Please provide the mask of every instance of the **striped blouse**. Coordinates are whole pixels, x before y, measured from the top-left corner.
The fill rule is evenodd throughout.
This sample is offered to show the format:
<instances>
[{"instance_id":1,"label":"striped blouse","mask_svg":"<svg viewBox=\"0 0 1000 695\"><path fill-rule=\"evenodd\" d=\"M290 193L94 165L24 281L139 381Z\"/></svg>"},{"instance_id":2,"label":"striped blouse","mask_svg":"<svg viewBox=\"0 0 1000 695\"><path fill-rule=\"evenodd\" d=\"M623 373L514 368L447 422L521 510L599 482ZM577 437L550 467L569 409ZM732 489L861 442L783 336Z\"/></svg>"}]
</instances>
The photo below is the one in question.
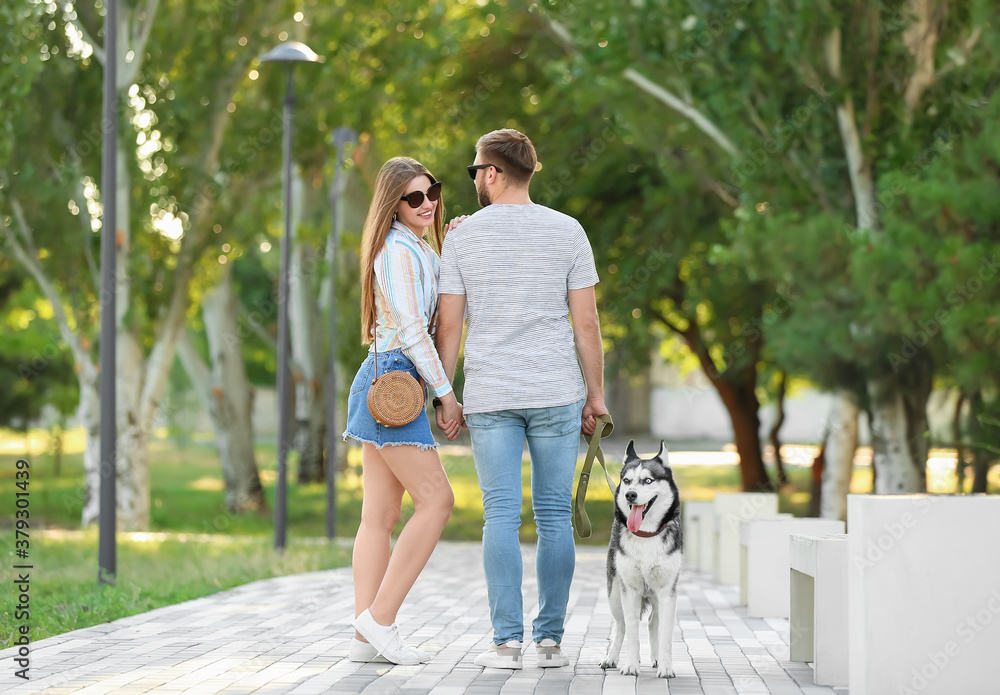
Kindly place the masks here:
<instances>
[{"instance_id":1,"label":"striped blouse","mask_svg":"<svg viewBox=\"0 0 1000 695\"><path fill-rule=\"evenodd\" d=\"M377 346L380 352L399 348L413 363L435 398L453 391L445 373L443 366L428 331L430 320L437 302L437 290L440 261L438 256L427 242L418 237L400 222L394 221L383 247L376 256L374 263L376 284Z\"/></svg>"}]
</instances>

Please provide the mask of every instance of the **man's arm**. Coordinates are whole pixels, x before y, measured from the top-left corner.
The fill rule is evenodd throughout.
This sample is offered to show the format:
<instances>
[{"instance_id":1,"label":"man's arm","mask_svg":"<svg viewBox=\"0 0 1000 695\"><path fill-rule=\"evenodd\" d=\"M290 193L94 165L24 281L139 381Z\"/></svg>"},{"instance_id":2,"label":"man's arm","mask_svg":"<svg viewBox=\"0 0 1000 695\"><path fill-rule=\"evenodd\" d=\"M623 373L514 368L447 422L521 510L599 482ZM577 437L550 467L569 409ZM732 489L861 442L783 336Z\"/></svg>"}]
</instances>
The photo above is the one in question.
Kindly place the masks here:
<instances>
[{"instance_id":1,"label":"man's arm","mask_svg":"<svg viewBox=\"0 0 1000 695\"><path fill-rule=\"evenodd\" d=\"M461 341L466 300L465 295L441 294L439 298L438 314L435 335L435 344L449 383L453 382ZM441 399L441 406L435 408L435 415L438 426L451 442L458 437L459 429L464 423L461 407L453 391Z\"/></svg>"},{"instance_id":2,"label":"man's arm","mask_svg":"<svg viewBox=\"0 0 1000 695\"><path fill-rule=\"evenodd\" d=\"M604 364L603 347L594 288L590 287L568 291L568 302L573 326L575 341L587 389L587 399L583 409L582 420L582 431L588 435L593 434L596 428L596 416L608 413L604 400L603 368ZM449 366L441 355L446 371Z\"/></svg>"},{"instance_id":3,"label":"man's arm","mask_svg":"<svg viewBox=\"0 0 1000 695\"><path fill-rule=\"evenodd\" d=\"M454 294L441 294L439 302L435 344L449 383L454 381L454 374L460 349L466 302L466 296Z\"/></svg>"}]
</instances>

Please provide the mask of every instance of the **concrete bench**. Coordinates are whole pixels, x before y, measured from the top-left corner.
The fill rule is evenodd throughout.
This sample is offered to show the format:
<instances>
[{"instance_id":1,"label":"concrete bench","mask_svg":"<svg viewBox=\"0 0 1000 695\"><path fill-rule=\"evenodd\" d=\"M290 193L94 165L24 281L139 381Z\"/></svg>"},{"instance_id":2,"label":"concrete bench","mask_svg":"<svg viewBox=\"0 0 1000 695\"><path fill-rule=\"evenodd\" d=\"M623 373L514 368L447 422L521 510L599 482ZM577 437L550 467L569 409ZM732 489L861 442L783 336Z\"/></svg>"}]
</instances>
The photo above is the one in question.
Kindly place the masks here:
<instances>
[{"instance_id":1,"label":"concrete bench","mask_svg":"<svg viewBox=\"0 0 1000 695\"><path fill-rule=\"evenodd\" d=\"M848 639L850 695L879 695L905 693L927 695L994 695L1000 691L1000 544L1000 496L978 495L849 495L848 502Z\"/></svg>"},{"instance_id":2,"label":"concrete bench","mask_svg":"<svg viewBox=\"0 0 1000 695\"><path fill-rule=\"evenodd\" d=\"M789 618L790 587L789 582L789 559L790 537L794 534L828 534L843 533L845 529L844 521L815 518L786 518L747 520L741 523L740 536L741 571L740 576L741 599L745 599L749 617L780 618Z\"/></svg>"},{"instance_id":3,"label":"concrete bench","mask_svg":"<svg viewBox=\"0 0 1000 695\"><path fill-rule=\"evenodd\" d=\"M793 534L790 540L789 556L790 602L790 661L814 662L814 681L817 685L846 686L848 682L848 627L847 610L848 548L847 535L813 535Z\"/></svg>"},{"instance_id":4,"label":"concrete bench","mask_svg":"<svg viewBox=\"0 0 1000 695\"><path fill-rule=\"evenodd\" d=\"M712 572L712 561L715 555L714 542L715 537L714 520L714 501L690 501L683 503L683 510L682 517L684 528L684 562L687 567L704 572Z\"/></svg>"},{"instance_id":5,"label":"concrete bench","mask_svg":"<svg viewBox=\"0 0 1000 695\"><path fill-rule=\"evenodd\" d=\"M712 565L714 576L719 583L731 585L738 585L740 581L740 558L739 535L741 522L754 519L773 518L778 512L778 497L776 493L717 493L714 499L715 536L714 543L714 558Z\"/></svg>"}]
</instances>

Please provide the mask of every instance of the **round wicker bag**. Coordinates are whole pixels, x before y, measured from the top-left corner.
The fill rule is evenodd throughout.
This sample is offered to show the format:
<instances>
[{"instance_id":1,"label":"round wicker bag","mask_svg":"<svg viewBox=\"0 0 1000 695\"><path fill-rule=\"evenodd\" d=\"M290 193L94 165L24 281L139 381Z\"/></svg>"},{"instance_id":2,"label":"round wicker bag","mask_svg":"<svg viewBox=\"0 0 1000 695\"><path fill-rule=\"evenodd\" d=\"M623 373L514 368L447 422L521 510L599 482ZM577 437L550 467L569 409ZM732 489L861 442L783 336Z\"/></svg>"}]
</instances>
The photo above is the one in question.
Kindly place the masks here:
<instances>
[{"instance_id":1,"label":"round wicker bag","mask_svg":"<svg viewBox=\"0 0 1000 695\"><path fill-rule=\"evenodd\" d=\"M369 390L367 400L369 410L374 418L379 424L389 427L400 427L413 421L418 417L424 406L425 400L424 390L413 376L403 371L392 371L375 377Z\"/></svg>"}]
</instances>

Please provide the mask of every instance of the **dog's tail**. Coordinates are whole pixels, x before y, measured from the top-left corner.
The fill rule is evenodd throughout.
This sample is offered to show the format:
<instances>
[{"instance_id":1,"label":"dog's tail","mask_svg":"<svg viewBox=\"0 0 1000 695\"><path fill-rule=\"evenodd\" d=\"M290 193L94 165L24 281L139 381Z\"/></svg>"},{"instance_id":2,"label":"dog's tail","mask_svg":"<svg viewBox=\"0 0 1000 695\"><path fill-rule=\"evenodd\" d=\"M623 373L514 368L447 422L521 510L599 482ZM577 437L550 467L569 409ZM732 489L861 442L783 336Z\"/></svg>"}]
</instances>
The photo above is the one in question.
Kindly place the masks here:
<instances>
[{"instance_id":1,"label":"dog's tail","mask_svg":"<svg viewBox=\"0 0 1000 695\"><path fill-rule=\"evenodd\" d=\"M640 615L640 619L646 618L647 614L651 614L652 609L652 605L651 601L647 598L643 598L642 601Z\"/></svg>"}]
</instances>

